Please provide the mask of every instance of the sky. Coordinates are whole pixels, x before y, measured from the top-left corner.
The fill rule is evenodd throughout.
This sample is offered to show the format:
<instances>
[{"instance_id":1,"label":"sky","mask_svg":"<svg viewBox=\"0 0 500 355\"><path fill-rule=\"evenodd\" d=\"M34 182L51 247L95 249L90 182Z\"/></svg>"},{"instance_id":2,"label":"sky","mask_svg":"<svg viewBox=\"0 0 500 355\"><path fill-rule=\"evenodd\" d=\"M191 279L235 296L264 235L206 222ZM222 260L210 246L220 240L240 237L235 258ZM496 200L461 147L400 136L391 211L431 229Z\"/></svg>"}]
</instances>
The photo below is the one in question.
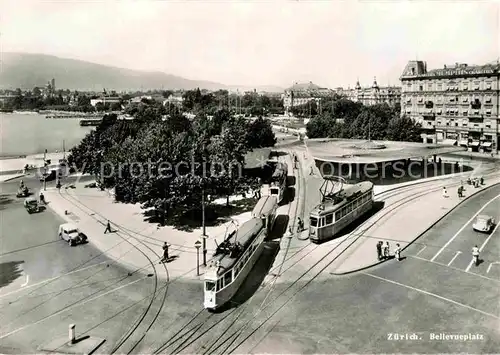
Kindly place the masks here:
<instances>
[{"instance_id":1,"label":"sky","mask_svg":"<svg viewBox=\"0 0 500 355\"><path fill-rule=\"evenodd\" d=\"M500 59L500 1L473 1L457 0L448 2L435 0L421 1L349 1L332 0L304 1L146 1L54 1L0 0L0 43L2 51L40 53L133 69L164 72L195 80L207 80L233 85L274 85L286 88L297 82L312 82L325 87L353 87L358 79L362 86L371 86L375 76L379 85L398 85L400 76L408 60L425 60L430 69L453 63L483 64Z\"/></svg>"}]
</instances>

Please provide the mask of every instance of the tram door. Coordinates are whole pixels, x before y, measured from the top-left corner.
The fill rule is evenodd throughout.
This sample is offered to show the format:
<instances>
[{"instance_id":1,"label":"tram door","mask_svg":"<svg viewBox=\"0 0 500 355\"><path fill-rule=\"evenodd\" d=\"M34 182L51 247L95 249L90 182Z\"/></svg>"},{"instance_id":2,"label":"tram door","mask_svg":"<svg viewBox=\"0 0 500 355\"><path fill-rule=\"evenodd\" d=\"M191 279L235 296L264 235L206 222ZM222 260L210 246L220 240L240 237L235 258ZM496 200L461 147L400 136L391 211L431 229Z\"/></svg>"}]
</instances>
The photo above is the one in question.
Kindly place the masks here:
<instances>
[{"instance_id":1,"label":"tram door","mask_svg":"<svg viewBox=\"0 0 500 355\"><path fill-rule=\"evenodd\" d=\"M215 308L217 304L216 303L216 282L207 280L205 282L204 303L204 307L207 308Z\"/></svg>"}]
</instances>

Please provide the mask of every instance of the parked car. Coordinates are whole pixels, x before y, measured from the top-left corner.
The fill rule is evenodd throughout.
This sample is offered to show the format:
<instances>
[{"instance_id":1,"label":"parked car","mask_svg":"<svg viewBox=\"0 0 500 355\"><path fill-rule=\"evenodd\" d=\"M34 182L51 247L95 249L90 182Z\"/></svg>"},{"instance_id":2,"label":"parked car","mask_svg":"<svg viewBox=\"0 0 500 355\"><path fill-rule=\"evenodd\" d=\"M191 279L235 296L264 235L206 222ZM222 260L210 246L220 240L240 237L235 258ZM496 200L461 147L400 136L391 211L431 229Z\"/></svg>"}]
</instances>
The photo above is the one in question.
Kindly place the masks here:
<instances>
[{"instance_id":1,"label":"parked car","mask_svg":"<svg viewBox=\"0 0 500 355\"><path fill-rule=\"evenodd\" d=\"M74 246L78 244L83 243L87 241L87 237L82 233L79 230L76 226L70 223L60 224L58 234L61 239L67 241L70 246Z\"/></svg>"},{"instance_id":2,"label":"parked car","mask_svg":"<svg viewBox=\"0 0 500 355\"><path fill-rule=\"evenodd\" d=\"M473 225L473 229L476 231L480 232L489 233L493 230L495 223L495 221L493 217L486 215L479 215Z\"/></svg>"},{"instance_id":3,"label":"parked car","mask_svg":"<svg viewBox=\"0 0 500 355\"><path fill-rule=\"evenodd\" d=\"M28 197L30 195L29 188L25 186L19 188L16 194L16 197L20 198L23 197Z\"/></svg>"},{"instance_id":4,"label":"parked car","mask_svg":"<svg viewBox=\"0 0 500 355\"><path fill-rule=\"evenodd\" d=\"M29 214L35 213L39 212L40 208L39 207L38 202L35 198L31 197L29 197L24 200L24 206Z\"/></svg>"}]
</instances>

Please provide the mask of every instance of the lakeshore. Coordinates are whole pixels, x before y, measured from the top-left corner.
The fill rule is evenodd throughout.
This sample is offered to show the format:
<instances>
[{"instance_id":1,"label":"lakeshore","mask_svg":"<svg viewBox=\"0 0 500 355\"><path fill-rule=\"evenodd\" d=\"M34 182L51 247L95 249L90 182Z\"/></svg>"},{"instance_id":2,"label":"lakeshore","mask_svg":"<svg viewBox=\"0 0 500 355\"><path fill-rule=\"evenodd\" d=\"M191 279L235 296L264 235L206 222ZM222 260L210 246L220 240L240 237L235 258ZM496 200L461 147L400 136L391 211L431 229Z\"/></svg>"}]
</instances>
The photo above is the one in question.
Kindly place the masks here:
<instances>
[{"instance_id":1,"label":"lakeshore","mask_svg":"<svg viewBox=\"0 0 500 355\"><path fill-rule=\"evenodd\" d=\"M46 149L50 152L63 151L63 141L67 152L76 145L95 127L87 126L80 126L79 119L46 119L46 115L33 112L23 111L25 112L3 113L0 114L0 126L1 136L0 159L21 158L29 155L42 154Z\"/></svg>"}]
</instances>

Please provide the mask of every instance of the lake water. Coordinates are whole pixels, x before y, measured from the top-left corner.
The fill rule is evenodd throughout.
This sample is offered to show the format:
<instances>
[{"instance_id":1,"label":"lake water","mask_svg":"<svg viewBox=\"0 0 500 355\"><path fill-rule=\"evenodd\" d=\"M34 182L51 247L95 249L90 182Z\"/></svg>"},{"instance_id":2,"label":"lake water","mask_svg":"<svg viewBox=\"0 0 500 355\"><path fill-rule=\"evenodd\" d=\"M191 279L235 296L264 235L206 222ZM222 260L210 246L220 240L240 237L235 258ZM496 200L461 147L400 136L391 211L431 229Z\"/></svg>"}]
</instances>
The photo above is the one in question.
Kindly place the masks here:
<instances>
[{"instance_id":1,"label":"lake water","mask_svg":"<svg viewBox=\"0 0 500 355\"><path fill-rule=\"evenodd\" d=\"M4 157L42 153L46 148L49 152L62 151L64 142L66 151L78 144L94 127L81 127L79 124L79 119L46 119L44 115L34 114L4 113L0 113L0 157Z\"/></svg>"}]
</instances>

